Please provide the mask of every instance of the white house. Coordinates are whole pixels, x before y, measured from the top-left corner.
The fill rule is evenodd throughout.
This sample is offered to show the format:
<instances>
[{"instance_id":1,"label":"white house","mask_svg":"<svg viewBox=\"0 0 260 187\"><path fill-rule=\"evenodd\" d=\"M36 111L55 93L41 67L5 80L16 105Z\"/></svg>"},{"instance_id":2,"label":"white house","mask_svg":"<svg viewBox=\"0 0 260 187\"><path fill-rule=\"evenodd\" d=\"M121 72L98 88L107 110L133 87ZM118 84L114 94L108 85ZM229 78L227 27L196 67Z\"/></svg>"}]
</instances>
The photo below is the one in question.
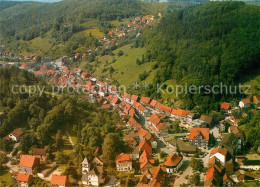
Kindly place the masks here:
<instances>
[{"instance_id":1,"label":"white house","mask_svg":"<svg viewBox=\"0 0 260 187\"><path fill-rule=\"evenodd\" d=\"M244 99L239 102L239 107L242 108L249 108L250 106L250 99Z\"/></svg>"},{"instance_id":2,"label":"white house","mask_svg":"<svg viewBox=\"0 0 260 187\"><path fill-rule=\"evenodd\" d=\"M121 153L121 154L116 156L116 165L117 171L131 171L132 169L132 162L131 155L129 154Z\"/></svg>"},{"instance_id":3,"label":"white house","mask_svg":"<svg viewBox=\"0 0 260 187\"><path fill-rule=\"evenodd\" d=\"M213 158L214 157L215 157L224 165L226 161L227 151L226 149L219 147L212 149L210 153L209 159Z\"/></svg>"}]
</instances>

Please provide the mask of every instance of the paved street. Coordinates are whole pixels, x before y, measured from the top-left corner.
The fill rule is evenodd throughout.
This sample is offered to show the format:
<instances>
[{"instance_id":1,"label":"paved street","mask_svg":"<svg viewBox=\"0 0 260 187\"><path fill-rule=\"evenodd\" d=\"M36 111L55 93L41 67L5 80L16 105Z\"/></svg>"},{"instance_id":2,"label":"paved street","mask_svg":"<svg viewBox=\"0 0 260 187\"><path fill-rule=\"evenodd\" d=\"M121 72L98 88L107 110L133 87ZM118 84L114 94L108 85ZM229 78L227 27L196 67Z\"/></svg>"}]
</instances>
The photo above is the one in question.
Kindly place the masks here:
<instances>
[{"instance_id":1,"label":"paved street","mask_svg":"<svg viewBox=\"0 0 260 187\"><path fill-rule=\"evenodd\" d=\"M182 171L184 172L180 175L177 175L180 177L176 179L174 183L174 186L179 186L184 183L187 184L188 180L184 177L192 175L192 169L189 165L190 160L189 162L189 160L185 160L184 159L183 164L180 169L179 172Z\"/></svg>"}]
</instances>

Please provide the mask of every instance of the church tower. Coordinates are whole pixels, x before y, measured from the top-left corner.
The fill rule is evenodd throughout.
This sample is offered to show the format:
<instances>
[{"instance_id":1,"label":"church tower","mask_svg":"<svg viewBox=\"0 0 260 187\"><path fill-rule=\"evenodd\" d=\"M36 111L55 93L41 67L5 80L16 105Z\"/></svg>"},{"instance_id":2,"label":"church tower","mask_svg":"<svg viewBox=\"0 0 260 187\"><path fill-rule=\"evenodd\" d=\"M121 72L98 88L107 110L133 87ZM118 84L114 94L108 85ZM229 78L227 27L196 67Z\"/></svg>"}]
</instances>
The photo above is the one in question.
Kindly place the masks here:
<instances>
[{"instance_id":1,"label":"church tower","mask_svg":"<svg viewBox=\"0 0 260 187\"><path fill-rule=\"evenodd\" d=\"M82 163L82 173L88 173L90 170L90 163L88 161L86 157L85 157Z\"/></svg>"}]
</instances>

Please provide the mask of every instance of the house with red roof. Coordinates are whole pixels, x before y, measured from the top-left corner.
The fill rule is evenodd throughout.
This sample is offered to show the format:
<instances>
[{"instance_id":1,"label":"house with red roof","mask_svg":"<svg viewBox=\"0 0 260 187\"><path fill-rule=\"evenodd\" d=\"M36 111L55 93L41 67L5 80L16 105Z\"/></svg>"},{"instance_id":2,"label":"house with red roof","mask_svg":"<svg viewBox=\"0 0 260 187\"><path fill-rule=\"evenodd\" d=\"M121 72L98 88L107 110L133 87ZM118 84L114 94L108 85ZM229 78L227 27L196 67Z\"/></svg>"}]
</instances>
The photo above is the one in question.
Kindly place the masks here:
<instances>
[{"instance_id":1,"label":"house with red roof","mask_svg":"<svg viewBox=\"0 0 260 187\"><path fill-rule=\"evenodd\" d=\"M70 187L72 186L69 181L68 177L64 175L59 175L53 174L51 178L51 187L58 187L56 186L61 187Z\"/></svg>"},{"instance_id":2,"label":"house with red roof","mask_svg":"<svg viewBox=\"0 0 260 187\"><path fill-rule=\"evenodd\" d=\"M125 92L123 96L123 98L126 102L130 102L131 100L131 95Z\"/></svg>"},{"instance_id":3,"label":"house with red roof","mask_svg":"<svg viewBox=\"0 0 260 187\"><path fill-rule=\"evenodd\" d=\"M140 179L138 185L137 183L137 187L157 187L166 186L164 185L166 177L165 167L163 167L159 165L160 166L152 167L150 168L145 171Z\"/></svg>"},{"instance_id":4,"label":"house with red roof","mask_svg":"<svg viewBox=\"0 0 260 187\"><path fill-rule=\"evenodd\" d=\"M239 102L239 107L242 108L249 108L251 103L250 99L244 99Z\"/></svg>"},{"instance_id":5,"label":"house with red roof","mask_svg":"<svg viewBox=\"0 0 260 187\"><path fill-rule=\"evenodd\" d=\"M168 132L170 124L166 123L160 123L154 128L156 132L157 131L160 135L164 135L168 134Z\"/></svg>"},{"instance_id":6,"label":"house with red roof","mask_svg":"<svg viewBox=\"0 0 260 187\"><path fill-rule=\"evenodd\" d=\"M114 106L120 102L119 98L115 96L112 100L111 104Z\"/></svg>"},{"instance_id":7,"label":"house with red roof","mask_svg":"<svg viewBox=\"0 0 260 187\"><path fill-rule=\"evenodd\" d=\"M209 158L211 159L211 158L215 157L224 165L226 161L227 154L227 150L223 148L219 147L218 147L216 148L215 148L211 150Z\"/></svg>"},{"instance_id":8,"label":"house with red roof","mask_svg":"<svg viewBox=\"0 0 260 187\"><path fill-rule=\"evenodd\" d=\"M32 175L28 173L18 173L17 178L16 176L16 181L19 186L25 187L29 187L29 186L32 181Z\"/></svg>"},{"instance_id":9,"label":"house with red roof","mask_svg":"<svg viewBox=\"0 0 260 187\"><path fill-rule=\"evenodd\" d=\"M224 102L222 104L221 102L220 108L221 110L228 111L229 110L231 106L230 103Z\"/></svg>"},{"instance_id":10,"label":"house with red roof","mask_svg":"<svg viewBox=\"0 0 260 187\"><path fill-rule=\"evenodd\" d=\"M150 132L144 129L145 128L140 128L138 131L138 133L140 140L147 139L145 140L150 141L152 148L157 148L157 142L153 137Z\"/></svg>"},{"instance_id":11,"label":"house with red roof","mask_svg":"<svg viewBox=\"0 0 260 187\"><path fill-rule=\"evenodd\" d=\"M114 35L114 31L112 30L108 32L109 37L110 36L113 36Z\"/></svg>"},{"instance_id":12,"label":"house with red roof","mask_svg":"<svg viewBox=\"0 0 260 187\"><path fill-rule=\"evenodd\" d=\"M156 111L163 113L167 115L170 115L171 113L172 108L171 110L171 108L158 102L157 102L155 106Z\"/></svg>"},{"instance_id":13,"label":"house with red roof","mask_svg":"<svg viewBox=\"0 0 260 187\"><path fill-rule=\"evenodd\" d=\"M80 58L80 53L75 53L75 57L76 59Z\"/></svg>"},{"instance_id":14,"label":"house with red roof","mask_svg":"<svg viewBox=\"0 0 260 187\"><path fill-rule=\"evenodd\" d=\"M28 155L22 155L20 160L19 167L20 171L23 172L28 173L32 173L33 169L39 166L40 164L40 159L34 156Z\"/></svg>"},{"instance_id":15,"label":"house with red roof","mask_svg":"<svg viewBox=\"0 0 260 187\"><path fill-rule=\"evenodd\" d=\"M153 167L154 161L155 160L151 159L151 155L145 151L142 151L144 152L140 155L139 162L141 171L144 172L149 169Z\"/></svg>"},{"instance_id":16,"label":"house with red roof","mask_svg":"<svg viewBox=\"0 0 260 187\"><path fill-rule=\"evenodd\" d=\"M169 173L177 172L180 167L182 166L183 160L183 156L179 154L175 153L173 154L171 154L164 163L164 165L166 168L166 172Z\"/></svg>"},{"instance_id":17,"label":"house with red roof","mask_svg":"<svg viewBox=\"0 0 260 187\"><path fill-rule=\"evenodd\" d=\"M208 146L209 136L209 128L195 128L195 127L190 129L190 133L187 137L188 141L189 139L190 144L203 147L207 147Z\"/></svg>"},{"instance_id":18,"label":"house with red roof","mask_svg":"<svg viewBox=\"0 0 260 187\"><path fill-rule=\"evenodd\" d=\"M222 177L221 174L217 168L213 166L214 167L211 167L207 170L204 183L204 186L210 187L213 186L221 186L222 181Z\"/></svg>"},{"instance_id":19,"label":"house with red roof","mask_svg":"<svg viewBox=\"0 0 260 187\"><path fill-rule=\"evenodd\" d=\"M149 104L151 99L148 97L141 97L140 102L140 103L144 105L148 105Z\"/></svg>"},{"instance_id":20,"label":"house with red roof","mask_svg":"<svg viewBox=\"0 0 260 187\"><path fill-rule=\"evenodd\" d=\"M154 127L155 129L156 127L161 121L161 120L157 115L153 114L152 114L148 120L149 121L147 121L149 125L153 125Z\"/></svg>"},{"instance_id":21,"label":"house with red roof","mask_svg":"<svg viewBox=\"0 0 260 187\"><path fill-rule=\"evenodd\" d=\"M151 108L155 108L156 105L158 101L156 100L152 100L149 105Z\"/></svg>"},{"instance_id":22,"label":"house with red roof","mask_svg":"<svg viewBox=\"0 0 260 187\"><path fill-rule=\"evenodd\" d=\"M258 95L254 95L253 98L253 102L255 105L259 105L260 103L260 96Z\"/></svg>"},{"instance_id":23,"label":"house with red roof","mask_svg":"<svg viewBox=\"0 0 260 187\"><path fill-rule=\"evenodd\" d=\"M136 95L132 95L130 99L131 104L135 103L133 102L138 102L139 98L140 97Z\"/></svg>"},{"instance_id":24,"label":"house with red roof","mask_svg":"<svg viewBox=\"0 0 260 187\"><path fill-rule=\"evenodd\" d=\"M17 142L17 140L18 142L20 138L23 133L23 132L20 128L16 128L18 129L13 130L9 135L4 138L7 140L12 140Z\"/></svg>"},{"instance_id":25,"label":"house with red roof","mask_svg":"<svg viewBox=\"0 0 260 187\"><path fill-rule=\"evenodd\" d=\"M121 154L116 156L116 165L117 171L132 171L132 162L131 155L129 154L121 153Z\"/></svg>"},{"instance_id":26,"label":"house with red roof","mask_svg":"<svg viewBox=\"0 0 260 187\"><path fill-rule=\"evenodd\" d=\"M144 139L143 138L139 144L139 150L140 152L147 151L145 152L149 155L152 155L152 149L151 142L145 138Z\"/></svg>"},{"instance_id":27,"label":"house with red roof","mask_svg":"<svg viewBox=\"0 0 260 187\"><path fill-rule=\"evenodd\" d=\"M142 104L138 102L134 102L133 105L133 106L141 115L145 115L144 114L149 112L147 108L142 105Z\"/></svg>"},{"instance_id":28,"label":"house with red roof","mask_svg":"<svg viewBox=\"0 0 260 187\"><path fill-rule=\"evenodd\" d=\"M132 117L134 117L136 114L136 112L134 108L132 108L130 109L128 114Z\"/></svg>"},{"instance_id":29,"label":"house with red roof","mask_svg":"<svg viewBox=\"0 0 260 187\"><path fill-rule=\"evenodd\" d=\"M135 21L140 21L141 19L141 17L139 16L135 18Z\"/></svg>"},{"instance_id":30,"label":"house with red roof","mask_svg":"<svg viewBox=\"0 0 260 187\"><path fill-rule=\"evenodd\" d=\"M192 121L193 116L194 115L190 114L190 111L186 110L178 109L172 109L171 114L171 116L177 119L185 121ZM191 116L189 115L193 115Z\"/></svg>"},{"instance_id":31,"label":"house with red roof","mask_svg":"<svg viewBox=\"0 0 260 187\"><path fill-rule=\"evenodd\" d=\"M131 148L132 146L132 148L137 146L138 144L139 136L138 138L138 133L133 132L123 137L123 141L127 143Z\"/></svg>"},{"instance_id":32,"label":"house with red roof","mask_svg":"<svg viewBox=\"0 0 260 187\"><path fill-rule=\"evenodd\" d=\"M128 121L128 126L132 128L137 131L141 128L143 127L138 123L134 117L130 117L130 119Z\"/></svg>"}]
</instances>

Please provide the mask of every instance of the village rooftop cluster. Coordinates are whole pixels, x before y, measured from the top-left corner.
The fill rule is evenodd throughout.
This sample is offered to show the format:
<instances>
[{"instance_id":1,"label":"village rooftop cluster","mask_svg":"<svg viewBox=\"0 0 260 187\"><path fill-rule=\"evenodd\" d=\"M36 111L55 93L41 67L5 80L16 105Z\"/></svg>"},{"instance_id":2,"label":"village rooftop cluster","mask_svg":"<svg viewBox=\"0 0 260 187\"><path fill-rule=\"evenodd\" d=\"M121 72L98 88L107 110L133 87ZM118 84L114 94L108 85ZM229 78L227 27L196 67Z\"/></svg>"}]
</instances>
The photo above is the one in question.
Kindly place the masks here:
<instances>
[{"instance_id":1,"label":"village rooftop cluster","mask_svg":"<svg viewBox=\"0 0 260 187\"><path fill-rule=\"evenodd\" d=\"M45 62L39 69L37 64L33 62L29 62L21 64L20 68L32 72L36 76L48 79L49 84L65 87L71 86L76 87L84 87L90 93L83 96L91 102L98 104L101 109L109 111L117 111L123 122L122 126L131 132L122 138L133 149L129 152L122 153L113 158L118 172L132 172L134 167L140 167L142 175L137 186L161 186L175 184L181 184L185 180L189 182L189 178L192 173L189 165L184 168L185 163L193 161L195 155L201 159L206 170L204 174L200 172L201 178L207 186L218 185L232 186L244 181L246 177L255 180L260 180L259 175L253 175L246 171L249 169L258 170L260 166L246 154L244 154L244 136L238 125L239 121L250 113L255 114L257 109L251 109L253 105L258 109L260 102L260 97L256 95L240 101L238 106L233 106L229 103L225 102L221 103L220 108L223 112L225 117L217 120L205 115L199 115L191 111L180 109L172 108L164 104L162 99L154 99L147 97L126 93L120 93L115 87L107 82L103 82L89 73L85 72L78 68L70 68L66 62L66 58L62 58L55 61ZM13 176L19 184L29 185L32 177L33 169L41 163L45 163L46 150L41 148L36 148L32 150L32 155L22 155L16 168L13 165L11 171ZM107 177L102 160L100 156L100 147L95 150L93 161L86 158L82 161L82 179L79 184L95 186L99 186L105 184ZM36 174L44 180L49 180L52 185L66 186L70 186L67 176L63 176L52 173L55 163L50 163L49 168ZM4 138L8 141L19 142L20 137L25 133L20 129L16 129ZM181 133L171 133L175 122L179 123ZM214 140L218 142L218 147L212 147L212 143ZM238 164L240 169L234 173L234 165ZM159 152L165 152L168 156L164 159ZM235 115L236 111L243 111L241 116ZM256 158L259 163L260 158ZM159 159L159 163L155 162Z\"/></svg>"}]
</instances>

